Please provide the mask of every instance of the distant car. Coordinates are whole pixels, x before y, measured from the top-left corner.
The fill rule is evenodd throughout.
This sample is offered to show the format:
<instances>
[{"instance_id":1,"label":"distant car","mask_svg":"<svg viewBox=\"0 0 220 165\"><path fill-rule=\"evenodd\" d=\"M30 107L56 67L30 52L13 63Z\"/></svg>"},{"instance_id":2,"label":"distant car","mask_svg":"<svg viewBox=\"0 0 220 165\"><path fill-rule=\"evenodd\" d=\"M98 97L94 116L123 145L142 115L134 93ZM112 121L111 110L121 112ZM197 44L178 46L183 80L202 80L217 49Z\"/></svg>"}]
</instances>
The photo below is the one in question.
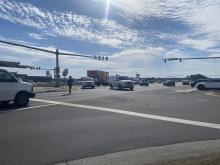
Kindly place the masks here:
<instances>
[{"instance_id":1,"label":"distant car","mask_svg":"<svg viewBox=\"0 0 220 165\"><path fill-rule=\"evenodd\" d=\"M141 80L139 84L141 86L149 86L149 84L147 80Z\"/></svg>"},{"instance_id":2,"label":"distant car","mask_svg":"<svg viewBox=\"0 0 220 165\"><path fill-rule=\"evenodd\" d=\"M186 80L182 82L182 85L190 85L190 82L187 80Z\"/></svg>"},{"instance_id":3,"label":"distant car","mask_svg":"<svg viewBox=\"0 0 220 165\"><path fill-rule=\"evenodd\" d=\"M83 81L81 82L82 86L82 89L89 88L90 88L94 89L95 87L95 81L90 80L88 81Z\"/></svg>"},{"instance_id":4,"label":"distant car","mask_svg":"<svg viewBox=\"0 0 220 165\"><path fill-rule=\"evenodd\" d=\"M110 82L110 87L111 89L116 88L118 88L120 90L128 88L128 89L133 90L134 88L134 82L127 77L126 76L123 76L119 77L116 79Z\"/></svg>"},{"instance_id":5,"label":"distant car","mask_svg":"<svg viewBox=\"0 0 220 165\"><path fill-rule=\"evenodd\" d=\"M220 90L220 79L212 79L206 82L201 82L196 84L196 88L200 90Z\"/></svg>"},{"instance_id":6,"label":"distant car","mask_svg":"<svg viewBox=\"0 0 220 165\"><path fill-rule=\"evenodd\" d=\"M165 82L164 81L163 86L175 87L175 81L174 81L169 80Z\"/></svg>"},{"instance_id":7,"label":"distant car","mask_svg":"<svg viewBox=\"0 0 220 165\"><path fill-rule=\"evenodd\" d=\"M0 100L1 104L9 104L10 101L13 101L16 106L26 106L29 102L29 98L33 98L35 97L35 93L33 91L33 85L29 83L25 82L18 78L17 77L6 70L2 69L0 69Z\"/></svg>"},{"instance_id":8,"label":"distant car","mask_svg":"<svg viewBox=\"0 0 220 165\"><path fill-rule=\"evenodd\" d=\"M196 83L205 82L210 81L208 80L210 79L200 79L192 81L190 85L192 86L190 87L194 87L198 84Z\"/></svg>"}]
</instances>

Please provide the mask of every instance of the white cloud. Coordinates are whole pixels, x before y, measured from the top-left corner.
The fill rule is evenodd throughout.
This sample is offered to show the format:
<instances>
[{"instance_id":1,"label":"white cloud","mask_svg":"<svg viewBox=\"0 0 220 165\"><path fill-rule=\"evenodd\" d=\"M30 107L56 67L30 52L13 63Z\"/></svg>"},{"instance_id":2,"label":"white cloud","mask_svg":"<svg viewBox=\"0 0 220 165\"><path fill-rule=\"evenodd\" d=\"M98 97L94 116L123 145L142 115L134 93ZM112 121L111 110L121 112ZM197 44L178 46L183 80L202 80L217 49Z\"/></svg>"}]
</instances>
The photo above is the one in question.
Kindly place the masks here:
<instances>
[{"instance_id":1,"label":"white cloud","mask_svg":"<svg viewBox=\"0 0 220 165\"><path fill-rule=\"evenodd\" d=\"M35 28L41 30L46 34L54 36L60 36L75 39L81 40L85 40L91 42L107 45L114 47L125 47L139 42L139 38L136 31L128 28L124 26L118 24L112 20L108 20L107 22L103 19L93 19L84 15L77 15L71 12L62 12L54 11L50 12L36 7L28 3L15 2L15 1L2 0L0 3L0 18L5 19L12 22L18 23Z\"/></svg>"},{"instance_id":2,"label":"white cloud","mask_svg":"<svg viewBox=\"0 0 220 165\"><path fill-rule=\"evenodd\" d=\"M27 49L20 47L13 46L4 44L0 44L0 53L4 55L4 56L1 57L1 60L6 60L18 62L22 62L22 64L27 65L35 65L36 63L36 62L47 59L54 59L55 55L39 51L31 50L32 49ZM49 48L45 48L43 49L47 49L51 50L51 47L47 47ZM43 48L42 46L41 48Z\"/></svg>"},{"instance_id":3,"label":"white cloud","mask_svg":"<svg viewBox=\"0 0 220 165\"><path fill-rule=\"evenodd\" d=\"M206 50L210 48L212 48L218 46L218 43L216 41L205 39L196 39L198 40L189 38L187 39L182 40L179 42L190 47L200 50Z\"/></svg>"},{"instance_id":4,"label":"white cloud","mask_svg":"<svg viewBox=\"0 0 220 165\"><path fill-rule=\"evenodd\" d=\"M29 36L34 39L39 40L44 40L45 39L42 35L35 33L28 33Z\"/></svg>"},{"instance_id":5,"label":"white cloud","mask_svg":"<svg viewBox=\"0 0 220 165\"><path fill-rule=\"evenodd\" d=\"M190 55L182 51L177 49L167 50L161 47L148 47L144 49L133 49L122 51L118 53L113 54L108 65L111 69L109 71L113 74L119 74L124 75L135 76L135 73L140 73L142 77L153 77L151 76L157 77L178 76L182 77L187 75L200 73L208 76L215 77L220 76L220 71L217 69L213 70L213 68L218 68L220 61L212 60L189 60L180 62L178 61L174 61L163 63L162 59L165 58L180 57L184 58L185 57L191 57Z\"/></svg>"},{"instance_id":6,"label":"white cloud","mask_svg":"<svg viewBox=\"0 0 220 165\"><path fill-rule=\"evenodd\" d=\"M168 18L174 21L180 21L192 29L190 33L186 34L190 38L194 39L188 39L182 38L183 41L179 42L189 46L192 45L192 47L200 50L204 50L213 46L219 46L220 38L220 1L212 0L200 1L202 0L196 0L192 1L188 0L162 0L164 1L158 0L136 0L138 1L130 0L111 0L111 5L118 9L119 14L127 19L136 20L148 19L149 21L153 18L158 17L156 18L164 19ZM176 41L180 41L180 40L173 36ZM163 37L172 37L170 36L160 36Z\"/></svg>"},{"instance_id":7,"label":"white cloud","mask_svg":"<svg viewBox=\"0 0 220 165\"><path fill-rule=\"evenodd\" d=\"M143 49L139 49L139 48L125 50L118 53L113 54L111 57L108 65L111 69L111 71L121 73L127 73L130 75L136 73L134 72L139 72L143 73L146 70L152 66L152 64L150 63L157 61L162 62L161 58L163 54L165 51L165 49L161 47L147 47Z\"/></svg>"},{"instance_id":8,"label":"white cloud","mask_svg":"<svg viewBox=\"0 0 220 165\"><path fill-rule=\"evenodd\" d=\"M86 75L86 69L101 69L110 71L113 74L119 73L134 76L136 72L141 73L142 76L157 76L184 75L196 73L200 73L208 75L220 75L219 69L212 69L219 67L219 61L185 61L181 63L177 62L169 62L163 65L162 59L166 57L188 57L192 56L180 51L174 44L170 51L162 45L147 46L140 34L147 34L147 30L140 31L129 28L119 24L112 20L96 19L91 18L84 15L77 15L71 12L67 12L49 11L38 8L30 4L8 0L0 0L0 18L17 23L38 29L43 34L74 39L82 40L123 49L119 52L113 54L110 58L110 62L101 62L88 59L83 59L64 56L60 57L60 65L64 68L70 68L72 76L77 77ZM150 20L156 17L162 19L168 18L175 21L179 21L189 26L191 31L184 34L162 33L155 37L162 39L170 39L175 41L183 46L182 48L189 47L207 52L212 56L219 54L220 30L220 7L219 2L213 0L201 1L197 0L193 1L187 0L136 0L111 0L111 6L117 8L120 15L127 19L131 19L136 21ZM30 51L22 48L13 48L0 45L0 53L5 54L4 59L12 60L16 60L16 56L24 64L34 65L49 60L55 60L55 56L34 51ZM40 39L45 36L38 36L34 33L29 36ZM145 35L143 39L148 39ZM154 28L151 32L154 33ZM51 66L54 67L54 62ZM54 51L54 47L51 47Z\"/></svg>"}]
</instances>

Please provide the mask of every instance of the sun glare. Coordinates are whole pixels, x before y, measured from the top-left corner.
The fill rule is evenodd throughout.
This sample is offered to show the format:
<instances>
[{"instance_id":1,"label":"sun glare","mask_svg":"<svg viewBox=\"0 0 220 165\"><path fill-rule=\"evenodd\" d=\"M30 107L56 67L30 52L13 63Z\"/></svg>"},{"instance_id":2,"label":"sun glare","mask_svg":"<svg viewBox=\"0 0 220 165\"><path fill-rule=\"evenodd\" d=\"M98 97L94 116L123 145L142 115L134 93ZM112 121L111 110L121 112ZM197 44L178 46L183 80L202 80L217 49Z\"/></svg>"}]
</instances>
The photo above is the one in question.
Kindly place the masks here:
<instances>
[{"instance_id":1,"label":"sun glare","mask_svg":"<svg viewBox=\"0 0 220 165\"><path fill-rule=\"evenodd\" d=\"M109 11L110 4L110 0L106 0L106 8L105 17L105 21L109 20L108 19Z\"/></svg>"}]
</instances>

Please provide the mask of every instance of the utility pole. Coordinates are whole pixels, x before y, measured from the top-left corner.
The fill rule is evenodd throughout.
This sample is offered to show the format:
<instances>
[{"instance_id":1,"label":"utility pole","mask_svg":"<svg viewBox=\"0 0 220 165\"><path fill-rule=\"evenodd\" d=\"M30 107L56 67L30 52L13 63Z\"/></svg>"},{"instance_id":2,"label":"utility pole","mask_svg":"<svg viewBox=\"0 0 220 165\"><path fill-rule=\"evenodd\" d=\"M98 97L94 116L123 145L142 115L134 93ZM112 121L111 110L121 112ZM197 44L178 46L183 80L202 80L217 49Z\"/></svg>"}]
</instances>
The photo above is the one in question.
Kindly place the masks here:
<instances>
[{"instance_id":1,"label":"utility pole","mask_svg":"<svg viewBox=\"0 0 220 165\"><path fill-rule=\"evenodd\" d=\"M59 74L60 70L59 65L59 52L57 48L55 53L56 55L56 70L55 68L56 74L55 73L56 79L56 87L59 87L59 81L60 75Z\"/></svg>"}]
</instances>

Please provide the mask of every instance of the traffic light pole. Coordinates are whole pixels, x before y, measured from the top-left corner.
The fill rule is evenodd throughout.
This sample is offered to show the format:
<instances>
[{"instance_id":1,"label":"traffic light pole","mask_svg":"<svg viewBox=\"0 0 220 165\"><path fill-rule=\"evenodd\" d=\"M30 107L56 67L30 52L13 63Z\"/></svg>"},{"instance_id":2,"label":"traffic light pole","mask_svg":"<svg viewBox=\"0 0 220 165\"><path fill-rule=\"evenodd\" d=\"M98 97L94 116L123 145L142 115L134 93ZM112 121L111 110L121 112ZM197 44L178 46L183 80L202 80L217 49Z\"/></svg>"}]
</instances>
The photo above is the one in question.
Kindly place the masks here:
<instances>
[{"instance_id":1,"label":"traffic light pole","mask_svg":"<svg viewBox=\"0 0 220 165\"><path fill-rule=\"evenodd\" d=\"M26 45L16 43L5 41L0 40L0 44L1 43L17 46L30 49L41 51L53 54L57 55L56 56L56 66L54 70L54 78L56 81L55 86L58 87L59 87L60 72L59 61L59 55L63 55L77 57L89 58L101 60L105 61L104 60L108 61L108 57L100 56L94 56L94 57L86 55L70 53L59 52L59 51L57 48L55 52L50 50L40 48ZM28 67L31 69L33 69L33 67ZM40 70L40 66L38 69Z\"/></svg>"},{"instance_id":2,"label":"traffic light pole","mask_svg":"<svg viewBox=\"0 0 220 165\"><path fill-rule=\"evenodd\" d=\"M56 55L56 70L55 68L56 74L56 87L59 87L59 77L60 79L59 72L59 52L57 48L55 53Z\"/></svg>"}]
</instances>

